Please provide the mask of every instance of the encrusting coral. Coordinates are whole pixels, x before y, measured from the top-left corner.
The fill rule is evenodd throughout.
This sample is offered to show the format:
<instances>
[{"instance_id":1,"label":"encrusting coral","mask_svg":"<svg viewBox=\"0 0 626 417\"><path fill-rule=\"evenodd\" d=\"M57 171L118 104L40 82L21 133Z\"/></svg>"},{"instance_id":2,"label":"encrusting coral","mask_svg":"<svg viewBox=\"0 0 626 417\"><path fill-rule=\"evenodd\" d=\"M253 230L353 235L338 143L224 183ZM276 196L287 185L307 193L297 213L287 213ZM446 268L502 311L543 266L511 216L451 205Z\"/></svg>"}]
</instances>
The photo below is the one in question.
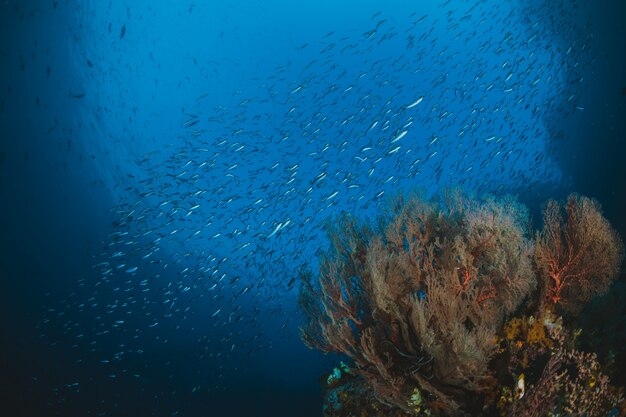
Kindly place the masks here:
<instances>
[{"instance_id":1,"label":"encrusting coral","mask_svg":"<svg viewBox=\"0 0 626 417\"><path fill-rule=\"evenodd\" d=\"M620 392L611 386L594 354L577 351L574 344L577 333L563 325L559 313L571 320L584 302L607 291L620 266L624 246L601 213L597 202L573 194L564 207L552 200L545 208L543 229L532 240L528 210L511 197L475 199L455 189L436 200L426 200L418 194L405 198L400 196L374 224L361 223L347 214L328 227L331 249L320 258L319 274L303 271L300 302L306 317L300 333L307 347L342 354L351 360L349 372L330 374L325 416L372 415L440 416L483 415L604 415L621 400Z\"/></svg>"}]
</instances>

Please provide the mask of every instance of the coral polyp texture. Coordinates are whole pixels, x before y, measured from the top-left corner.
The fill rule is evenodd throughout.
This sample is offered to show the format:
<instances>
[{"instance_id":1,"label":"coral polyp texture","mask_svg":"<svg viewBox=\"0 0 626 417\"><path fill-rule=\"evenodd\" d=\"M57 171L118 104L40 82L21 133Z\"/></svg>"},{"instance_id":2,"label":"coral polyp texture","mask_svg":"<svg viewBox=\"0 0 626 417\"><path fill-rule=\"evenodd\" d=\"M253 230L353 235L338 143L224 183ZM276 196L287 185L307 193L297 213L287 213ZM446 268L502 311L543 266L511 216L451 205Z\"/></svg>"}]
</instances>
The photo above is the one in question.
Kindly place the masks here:
<instances>
[{"instance_id":1,"label":"coral polyp texture","mask_svg":"<svg viewBox=\"0 0 626 417\"><path fill-rule=\"evenodd\" d=\"M604 416L622 406L622 390L612 386L595 353L578 350L577 339L581 334L575 323L584 303L607 292L619 271L623 255L623 243L602 214L598 202L573 194L563 204L552 200L545 206L542 229L533 233L528 209L511 197L475 198L455 189L431 200L419 194L398 197L376 221L362 222L347 214L328 225L330 247L319 259L319 273L303 271L300 301L306 319L301 328L302 341L309 347L327 353L338 353L350 359L341 372L336 368L326 380L324 416L461 416L465 415L522 416L575 415Z\"/></svg>"}]
</instances>

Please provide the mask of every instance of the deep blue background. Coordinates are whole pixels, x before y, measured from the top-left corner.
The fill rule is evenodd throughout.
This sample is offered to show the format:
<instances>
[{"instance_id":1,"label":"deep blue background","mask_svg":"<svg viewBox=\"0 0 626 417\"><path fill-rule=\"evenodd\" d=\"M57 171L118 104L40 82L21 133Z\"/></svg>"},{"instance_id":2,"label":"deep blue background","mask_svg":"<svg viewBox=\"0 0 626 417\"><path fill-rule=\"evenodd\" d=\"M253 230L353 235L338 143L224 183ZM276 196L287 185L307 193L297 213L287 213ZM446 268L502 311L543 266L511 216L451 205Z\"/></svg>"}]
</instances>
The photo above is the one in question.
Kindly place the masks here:
<instances>
[{"instance_id":1,"label":"deep blue background","mask_svg":"<svg viewBox=\"0 0 626 417\"><path fill-rule=\"evenodd\" d=\"M433 192L443 186L461 184L478 192L515 192L536 214L547 195L562 197L572 190L597 198L622 236L626 236L626 6L623 1L576 2L508 2L486 17L492 29L479 31L474 44L460 44L448 34L475 30L480 13L452 28L445 22L446 12L467 8L471 2L390 2L383 7L373 2L265 1L176 3L164 2L6 1L0 7L0 353L0 412L7 415L249 415L320 416L319 378L333 362L303 348L297 336L296 288L288 283L303 263L313 266L312 255L324 243L319 222L345 209L359 216L371 215L384 201L375 195L418 186ZM180 173L187 160L202 161L204 145L220 151L198 214L193 213L191 227L214 215L224 223L223 233L237 227L240 212L259 197L268 207L247 220L256 254L243 259L236 239L210 239L204 233L190 241L166 240L154 257L171 264L188 253L178 270L140 264L139 255L149 252L142 242L124 262L141 267L137 273L105 275L96 263L112 260L111 233L125 229L117 225L135 207L153 209L166 199L196 188L188 185L146 197L139 193L176 181L164 173ZM503 103L487 120L502 124L493 134L506 139L493 148L488 123L465 134L462 146L453 141L461 122L445 127L437 120L444 108L461 115L473 106L458 99L456 85L477 76L470 57L485 59L485 78L507 75L498 56L476 50L485 41L526 57L534 72L543 65L552 77L530 86L534 76L515 71L518 93L540 107L537 116L509 96L491 92L482 104ZM125 325L101 319L105 304L120 297L114 287L133 288L142 279L150 279L152 293L162 295L169 281L179 285L194 277L179 274L185 266L205 265L203 250L225 260L223 272L242 278L230 288L220 284L217 298L202 285L182 295L176 303L191 307L190 319L162 318L154 329L144 313L164 314L162 308L152 304L128 305ZM371 176L352 159L363 146L391 141L408 116L407 104L424 95L401 151L387 156L390 144L379 152L384 158ZM172 224L157 218L127 226L129 231L162 230L189 224L172 214ZM428 156L435 148L439 152L416 173L405 150L409 139ZM397 117L389 131L376 138L368 129L374 120L383 120L387 108ZM523 46L501 40L506 30L526 38L541 27L536 43ZM259 296L230 298L248 283L258 284ZM221 138L246 145L246 154L220 148ZM292 165L299 164L295 191L285 197ZM348 189L338 172L353 172L359 188ZM304 192L322 170L329 174L310 194ZM366 92L381 99L366 110L361 98ZM508 159L479 168L482 162L502 155L515 149ZM240 310L245 320L231 324L224 314ZM331 120L355 116L346 126L321 120L319 112ZM438 51L459 50L455 57L438 62ZM112 331L105 337L89 336L99 325ZM218 203L229 195L240 195L232 207ZM273 237L267 236L289 217L291 223ZM331 85L342 91L352 86L361 96L336 93ZM198 353L205 348L225 356L205 358ZM222 185L226 196L213 196L213 184ZM201 121L190 129L184 125L195 115ZM508 108L512 113L512 123L499 116ZM406 46L409 34L415 34L415 48ZM372 39L366 34L386 18ZM232 183L226 172L234 172L242 181ZM472 89L481 100L485 85ZM379 45L381 34L395 34ZM229 342L211 344L202 337ZM490 10L488 0L476 10ZM223 229L214 223L211 235ZM204 131L194 138L194 127ZM330 152L319 151L329 142Z\"/></svg>"}]
</instances>

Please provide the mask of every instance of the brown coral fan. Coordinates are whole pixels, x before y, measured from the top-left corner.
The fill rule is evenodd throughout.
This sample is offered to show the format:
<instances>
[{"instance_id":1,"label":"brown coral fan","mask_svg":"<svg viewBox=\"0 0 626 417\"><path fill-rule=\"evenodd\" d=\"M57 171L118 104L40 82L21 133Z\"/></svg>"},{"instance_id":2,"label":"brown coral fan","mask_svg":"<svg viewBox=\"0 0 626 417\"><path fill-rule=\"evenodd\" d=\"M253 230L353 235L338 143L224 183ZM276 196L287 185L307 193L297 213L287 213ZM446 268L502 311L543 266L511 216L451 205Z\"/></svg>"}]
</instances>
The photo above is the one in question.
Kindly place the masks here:
<instances>
[{"instance_id":1,"label":"brown coral fan","mask_svg":"<svg viewBox=\"0 0 626 417\"><path fill-rule=\"evenodd\" d=\"M304 273L300 300L306 319L301 329L302 340L311 348L343 354L352 360L352 377L362 380L360 393L386 408L410 415L488 415L495 414L532 415L533 398L544 394L531 389L522 403L524 383L522 371L530 371L529 382L538 387L557 381L567 390L582 395L579 381L564 379L567 374L556 372L562 361L554 356L552 339L546 336L543 326L554 333L553 321L525 324L524 319L509 320L529 297L546 296L553 302L581 302L606 289L619 264L622 243L601 215L596 202L575 196L569 198L566 221L561 218L558 203L549 203L544 219L547 226L537 236L537 249L529 237L527 210L510 197L477 199L455 190L438 200L427 200L416 194L407 199L399 197L388 212L375 225L359 223L347 214L328 227L331 249L321 257L319 274ZM540 276L551 279L536 292L537 276L533 267L533 254ZM516 379L522 388L522 395L503 394ZM587 295L576 297L568 289L581 284ZM600 252L599 264L592 267L584 266L595 257L590 251ZM605 388L608 382L593 362L594 371ZM599 288L589 288L589 279L602 279ZM568 283L555 287L555 275ZM544 308L544 303L525 303Z\"/></svg>"},{"instance_id":2,"label":"brown coral fan","mask_svg":"<svg viewBox=\"0 0 626 417\"><path fill-rule=\"evenodd\" d=\"M623 256L624 248L620 238L603 216L598 202L572 193L564 204L552 200L547 203L543 217L543 229L537 233L535 252L535 261L540 274L546 302L550 304L558 304L559 309L572 312L578 311L584 303L599 295L607 292L614 277L618 274Z\"/></svg>"},{"instance_id":3,"label":"brown coral fan","mask_svg":"<svg viewBox=\"0 0 626 417\"><path fill-rule=\"evenodd\" d=\"M352 217L343 217L338 228L330 228L331 250L321 260L319 278L314 282L310 274L306 275L302 303L308 319L302 330L303 339L309 347L346 354L355 362L357 372L371 382L374 393L380 401L408 410L407 399L415 386L424 391L427 401L437 401L449 412L456 412L470 400L480 406L482 395L493 384L487 364L497 348L494 341L498 327L532 290L535 282L531 264L532 245L524 227L528 223L526 210L510 198L478 200L458 192L447 195L444 202L427 201L418 197L398 200L387 217L380 220L377 234L372 226L359 226Z\"/></svg>"}]
</instances>

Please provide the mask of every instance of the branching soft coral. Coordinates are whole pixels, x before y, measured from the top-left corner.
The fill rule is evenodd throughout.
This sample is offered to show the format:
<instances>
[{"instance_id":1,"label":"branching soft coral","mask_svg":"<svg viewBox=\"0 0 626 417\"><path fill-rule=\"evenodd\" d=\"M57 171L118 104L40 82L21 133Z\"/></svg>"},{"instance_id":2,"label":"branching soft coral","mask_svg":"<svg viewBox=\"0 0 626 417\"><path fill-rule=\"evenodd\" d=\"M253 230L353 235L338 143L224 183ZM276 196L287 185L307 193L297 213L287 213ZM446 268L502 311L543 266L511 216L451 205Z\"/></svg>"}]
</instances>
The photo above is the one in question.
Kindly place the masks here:
<instances>
[{"instance_id":1,"label":"branching soft coral","mask_svg":"<svg viewBox=\"0 0 626 417\"><path fill-rule=\"evenodd\" d=\"M572 194L565 204L549 201L543 215L543 229L535 235L535 242L529 239L527 210L510 197L475 199L455 190L432 202L417 195L407 199L399 197L376 225L364 224L347 215L328 227L331 248L320 260L319 274L303 273L300 300L306 318L301 330L302 340L312 349L343 354L352 359L349 381L333 385L333 392L361 396L350 404L362 404L362 410L385 410L384 415L413 416L507 415L513 416L576 415L603 416L621 400L621 392L610 385L595 355L578 350L574 346L579 330L569 331L558 314L568 313L570 326L584 302L607 291L619 269L624 250L621 241L602 214L598 202ZM350 409L331 407L328 417L354 415Z\"/></svg>"},{"instance_id":2,"label":"branching soft coral","mask_svg":"<svg viewBox=\"0 0 626 417\"><path fill-rule=\"evenodd\" d=\"M572 336L563 327L552 327L548 333L553 347L550 351L546 352L547 362L537 380L530 384L525 394L503 411L509 417L541 417L551 415L602 417L607 416L608 412L623 400L622 392L609 384L609 379L603 372L595 354L580 351L571 347Z\"/></svg>"},{"instance_id":3,"label":"branching soft coral","mask_svg":"<svg viewBox=\"0 0 626 417\"><path fill-rule=\"evenodd\" d=\"M594 200L572 193L564 204L552 200L547 203L543 216L543 229L537 233L535 249L535 260L540 276L540 281L544 296L544 302L566 312L576 312L589 300L606 292L619 271L624 251L623 244L618 235L603 216L599 204Z\"/></svg>"},{"instance_id":4,"label":"branching soft coral","mask_svg":"<svg viewBox=\"0 0 626 417\"><path fill-rule=\"evenodd\" d=\"M457 414L479 410L494 382L488 365L496 350L496 333L508 314L512 313L534 288L535 280L531 264L532 244L528 238L526 210L511 198L477 200L459 192L450 193L440 202L428 201L416 195L406 200L399 198L388 215L382 218L377 227L359 225L351 216L340 219L339 226L329 229L331 249L321 260L318 278L305 272L301 302L307 319L302 328L302 338L308 346L327 352L343 353L354 361L354 372L369 381L377 400L411 414L416 412L407 403L416 387L423 393L424 403L444 414Z\"/></svg>"}]
</instances>

